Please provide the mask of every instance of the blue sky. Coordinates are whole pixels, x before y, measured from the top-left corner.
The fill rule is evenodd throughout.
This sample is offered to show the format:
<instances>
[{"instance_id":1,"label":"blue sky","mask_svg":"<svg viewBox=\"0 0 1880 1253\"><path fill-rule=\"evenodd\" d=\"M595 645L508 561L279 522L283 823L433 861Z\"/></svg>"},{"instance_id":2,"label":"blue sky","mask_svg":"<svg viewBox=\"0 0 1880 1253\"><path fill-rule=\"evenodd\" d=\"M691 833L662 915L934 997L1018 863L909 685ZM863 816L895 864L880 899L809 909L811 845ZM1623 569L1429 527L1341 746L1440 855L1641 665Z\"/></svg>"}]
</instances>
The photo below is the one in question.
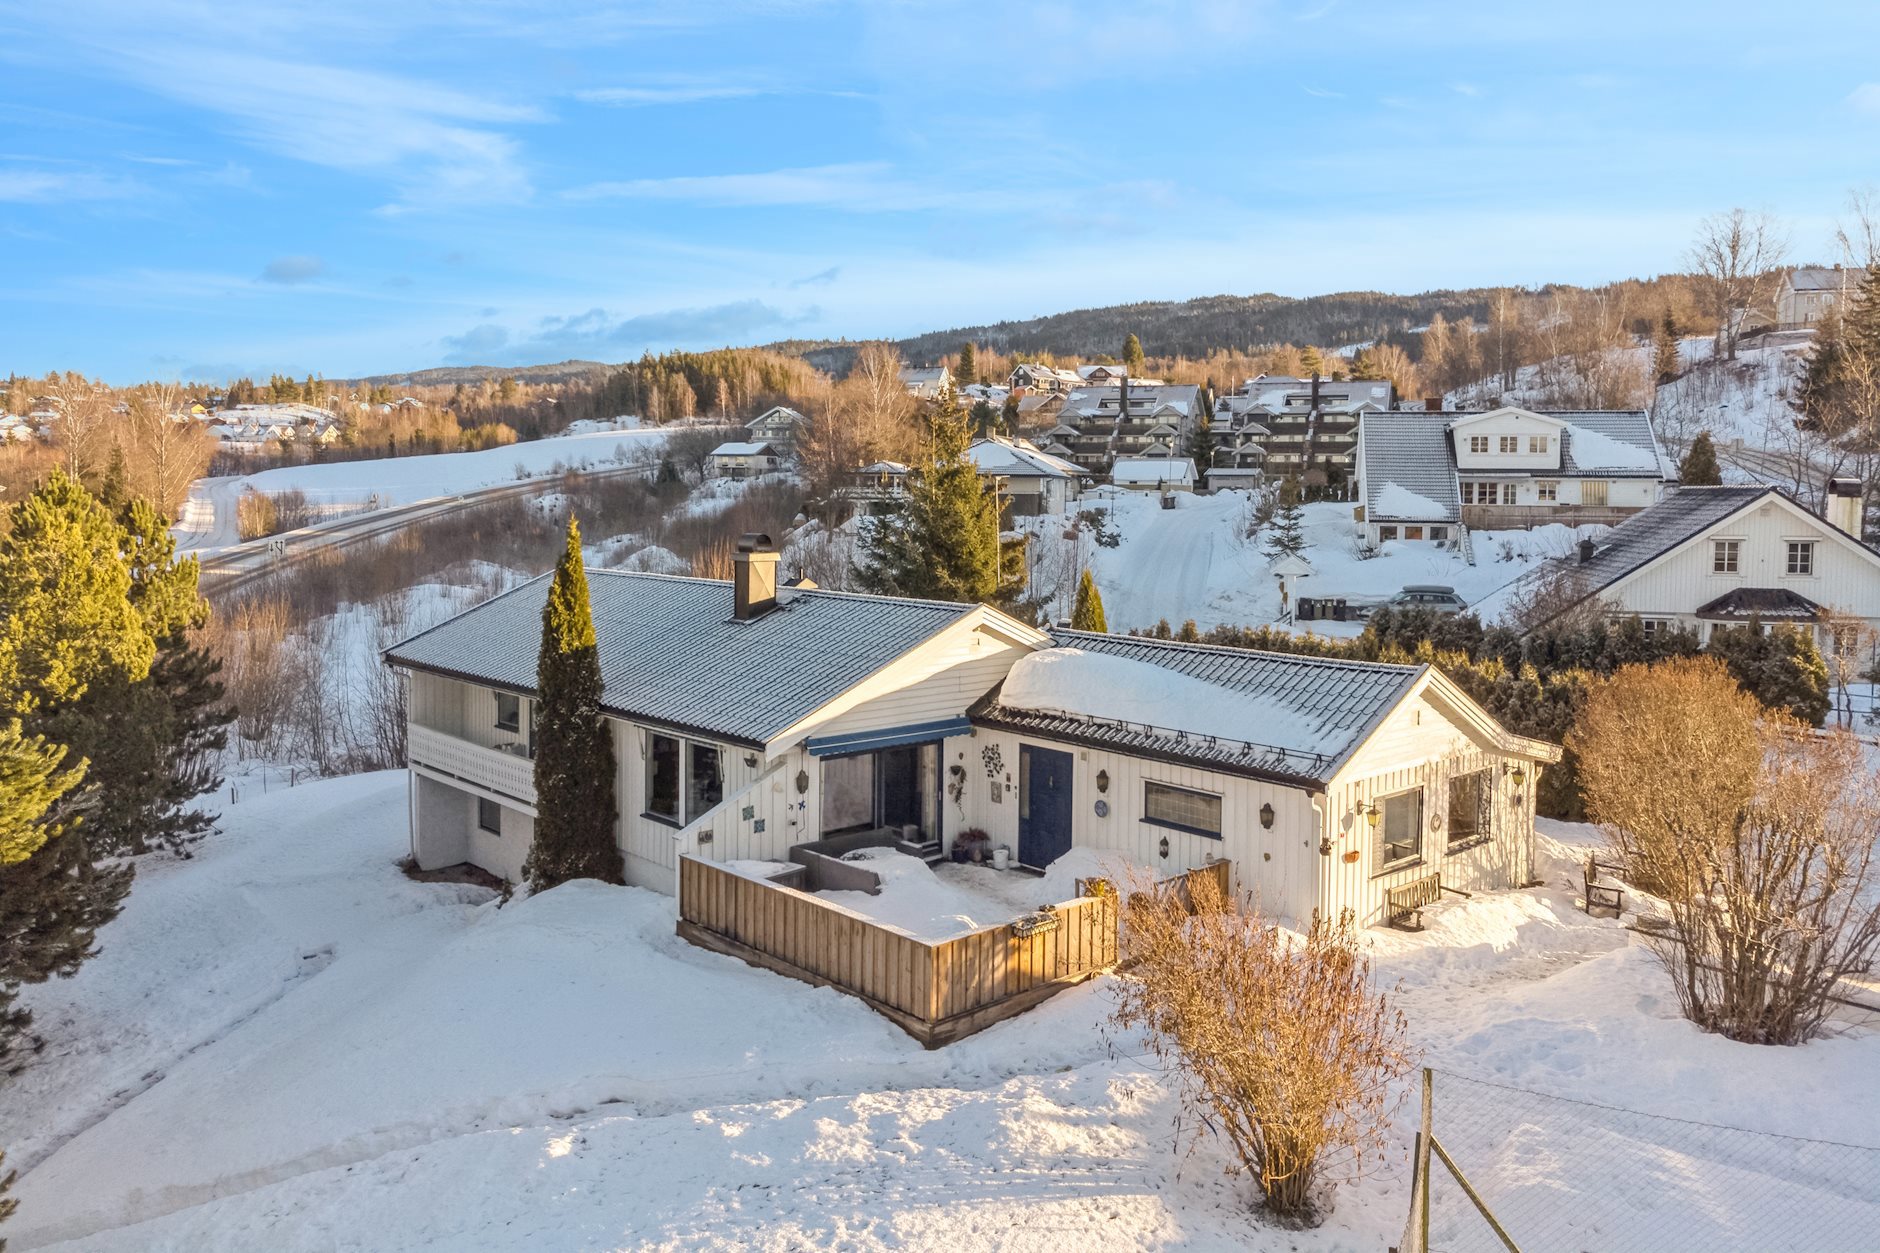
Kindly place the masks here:
<instances>
[{"instance_id":1,"label":"blue sky","mask_svg":"<svg viewBox=\"0 0 1880 1253\"><path fill-rule=\"evenodd\" d=\"M117 381L280 371L336 377L454 363L514 364L808 336L885 336L1127 300L1606 279L1676 268L1698 217L1735 204L1785 218L1799 256L1822 257L1848 190L1880 181L1880 5L1580 0L1567 6L1313 0L1298 4L1081 0L1077 3L589 3L585 0L251 0L0 0L0 248L13 294L0 311L0 370L80 369Z\"/></svg>"}]
</instances>

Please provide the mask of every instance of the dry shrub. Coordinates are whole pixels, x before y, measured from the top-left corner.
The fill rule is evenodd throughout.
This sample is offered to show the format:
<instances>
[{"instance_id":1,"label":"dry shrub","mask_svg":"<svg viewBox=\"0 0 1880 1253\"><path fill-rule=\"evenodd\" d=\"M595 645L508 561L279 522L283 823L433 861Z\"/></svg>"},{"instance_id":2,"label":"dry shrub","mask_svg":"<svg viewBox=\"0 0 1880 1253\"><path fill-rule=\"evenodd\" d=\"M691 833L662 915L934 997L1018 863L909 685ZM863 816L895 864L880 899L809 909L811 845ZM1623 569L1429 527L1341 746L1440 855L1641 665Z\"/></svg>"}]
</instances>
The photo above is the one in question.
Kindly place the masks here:
<instances>
[{"instance_id":1,"label":"dry shrub","mask_svg":"<svg viewBox=\"0 0 1880 1253\"><path fill-rule=\"evenodd\" d=\"M1669 930L1649 942L1671 977L1684 1015L1702 1028L1744 1042L1796 1044L1818 1033L1840 979L1867 971L1880 947L1880 899L1873 860L1880 831L1880 783L1866 766L1858 740L1846 732L1816 733L1793 719L1764 710L1715 658L1693 658L1624 669L1594 688L1568 744L1577 757L1588 812L1619 848L1632 881L1662 897L1669 913Z\"/></svg>"},{"instance_id":2,"label":"dry shrub","mask_svg":"<svg viewBox=\"0 0 1880 1253\"><path fill-rule=\"evenodd\" d=\"M1119 1026L1144 1028L1153 1054L1179 1080L1182 1118L1220 1133L1256 1181L1272 1214L1290 1223L1313 1225L1329 1213L1329 1184L1355 1177L1382 1161L1387 1127L1401 1095L1392 1091L1409 1067L1405 1020L1373 985L1371 963L1360 952L1353 915L1346 910L1334 921L1316 916L1305 937L1278 928L1245 899L1226 899L1212 879L1191 881L1193 915L1174 892L1135 891L1126 910L1122 956L1129 968L1112 1021Z\"/></svg>"},{"instance_id":3,"label":"dry shrub","mask_svg":"<svg viewBox=\"0 0 1880 1253\"><path fill-rule=\"evenodd\" d=\"M735 545L730 535L721 535L705 544L692 559L690 565L691 574L696 577L713 579L730 580L734 574L734 555Z\"/></svg>"},{"instance_id":4,"label":"dry shrub","mask_svg":"<svg viewBox=\"0 0 1880 1253\"><path fill-rule=\"evenodd\" d=\"M244 541L267 537L276 533L279 528L275 505L272 497L250 490L242 494L237 503L238 536Z\"/></svg>"}]
</instances>

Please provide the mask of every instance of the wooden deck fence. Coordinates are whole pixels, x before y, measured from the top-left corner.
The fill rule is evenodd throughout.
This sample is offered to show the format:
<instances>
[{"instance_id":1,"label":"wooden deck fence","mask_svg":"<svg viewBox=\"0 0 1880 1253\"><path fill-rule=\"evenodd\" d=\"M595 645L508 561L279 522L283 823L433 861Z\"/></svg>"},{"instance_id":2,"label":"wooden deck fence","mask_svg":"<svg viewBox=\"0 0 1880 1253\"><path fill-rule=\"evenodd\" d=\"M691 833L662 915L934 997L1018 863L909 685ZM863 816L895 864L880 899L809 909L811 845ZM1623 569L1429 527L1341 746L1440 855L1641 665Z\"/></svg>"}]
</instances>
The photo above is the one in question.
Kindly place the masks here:
<instances>
[{"instance_id":1,"label":"wooden deck fence","mask_svg":"<svg viewBox=\"0 0 1880 1253\"><path fill-rule=\"evenodd\" d=\"M1118 954L1114 897L1086 897L1056 905L1057 926L1020 936L1009 921L938 942L921 941L810 894L733 873L706 861L681 858L678 933L693 943L820 986L830 986L859 997L930 1048L942 1046L1017 1013L1074 984L1114 966Z\"/></svg>"}]
</instances>

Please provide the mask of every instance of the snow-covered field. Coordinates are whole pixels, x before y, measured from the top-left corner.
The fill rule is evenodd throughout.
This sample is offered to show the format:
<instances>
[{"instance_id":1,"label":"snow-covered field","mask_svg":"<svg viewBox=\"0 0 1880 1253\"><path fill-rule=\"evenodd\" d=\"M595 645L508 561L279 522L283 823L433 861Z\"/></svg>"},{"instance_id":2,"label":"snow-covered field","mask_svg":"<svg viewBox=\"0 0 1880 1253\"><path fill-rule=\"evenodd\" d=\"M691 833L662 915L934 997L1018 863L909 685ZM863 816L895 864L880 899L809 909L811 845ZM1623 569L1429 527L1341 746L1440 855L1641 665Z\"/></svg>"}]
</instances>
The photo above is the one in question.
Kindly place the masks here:
<instances>
[{"instance_id":1,"label":"snow-covered field","mask_svg":"<svg viewBox=\"0 0 1880 1253\"><path fill-rule=\"evenodd\" d=\"M1093 544L1086 532L1078 547L1099 585L1111 631L1149 628L1165 617L1173 627L1192 617L1203 630L1219 625L1255 627L1283 623L1279 583L1264 552L1265 536L1246 539L1247 494L1177 495L1175 509L1164 510L1152 495L1120 492L1087 495L1078 507L1103 512L1106 526L1123 537L1115 548ZM1329 502L1303 505L1304 559L1316 573L1288 583L1292 608L1298 597L1344 597L1353 601L1382 599L1413 583L1449 585L1469 604L1488 603L1541 561L1570 553L1578 535L1572 528L1549 526L1529 532L1479 532L1472 537L1477 564L1470 565L1460 553L1425 542L1385 542L1373 557L1360 557L1351 504ZM1060 543L1064 518L1033 519L1035 561L1049 559L1049 548ZM1293 626L1326 635L1356 635L1362 623L1311 622ZM1069 617L1068 601L1053 614Z\"/></svg>"},{"instance_id":2,"label":"snow-covered field","mask_svg":"<svg viewBox=\"0 0 1880 1253\"><path fill-rule=\"evenodd\" d=\"M657 456L667 434L657 428L589 431L481 450L281 467L252 474L199 480L182 507L174 531L182 548L199 550L224 547L238 542L235 503L247 489L267 494L299 489L316 506L363 507L374 498L378 507L388 507L515 482L520 478L551 474L561 469L594 469L649 460Z\"/></svg>"},{"instance_id":3,"label":"snow-covered field","mask_svg":"<svg viewBox=\"0 0 1880 1253\"><path fill-rule=\"evenodd\" d=\"M145 864L124 914L102 934L104 953L73 978L27 991L48 1050L0 1090L0 1140L22 1172L19 1213L4 1231L16 1246L99 1250L737 1248L1378 1250L1403 1230L1414 1103L1404 1104L1384 1171L1340 1188L1330 1223L1304 1234L1261 1226L1218 1145L1177 1143L1172 1096L1136 1038L1105 1031L1113 980L1100 978L957 1045L929 1054L859 1002L690 947L673 935L673 902L645 891L579 883L502 905L484 889L409 881L393 865L405 848L405 777L395 772L313 784L241 802L191 861ZM1569 885L1578 848L1548 840L1545 887L1443 902L1422 935L1367 934L1428 1065L1506 1084L1687 1118L1860 1144L1873 1142L1880 1038L1852 1029L1798 1049L1756 1048L1701 1035L1679 1018L1665 979L1629 931L1579 912ZM1875 1195L1834 1195L1830 1181L1664 1147L1624 1128L1594 1137L1513 1121L1502 1136L1474 1137L1464 1166L1557 1226L1523 1248L1801 1248L1782 1224L1783 1206L1842 1206L1879 1219ZM1438 1134L1463 1131L1456 1102L1438 1109ZM1588 839L1584 828L1547 828L1561 842ZM1470 1112L1489 1121L1511 1118L1491 1102Z\"/></svg>"}]
</instances>

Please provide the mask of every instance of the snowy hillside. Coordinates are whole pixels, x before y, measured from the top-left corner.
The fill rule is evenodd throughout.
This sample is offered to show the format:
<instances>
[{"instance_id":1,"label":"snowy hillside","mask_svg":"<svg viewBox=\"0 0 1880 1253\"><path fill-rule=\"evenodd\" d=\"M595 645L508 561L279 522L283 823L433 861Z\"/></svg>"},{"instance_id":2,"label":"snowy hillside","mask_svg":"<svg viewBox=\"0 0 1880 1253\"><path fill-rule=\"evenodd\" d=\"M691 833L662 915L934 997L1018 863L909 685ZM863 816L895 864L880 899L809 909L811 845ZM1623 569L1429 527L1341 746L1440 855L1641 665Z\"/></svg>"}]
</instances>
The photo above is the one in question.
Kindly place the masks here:
<instances>
[{"instance_id":1,"label":"snowy hillside","mask_svg":"<svg viewBox=\"0 0 1880 1253\"><path fill-rule=\"evenodd\" d=\"M149 863L101 955L73 979L26 990L49 1048L5 1089L0 1137L23 1172L8 1236L16 1249L129 1250L408 1248L471 1250L644 1247L795 1249L1381 1249L1403 1230L1414 1103L1402 1106L1382 1172L1340 1188L1333 1220L1319 1231L1278 1233L1250 1216L1251 1185L1225 1176L1220 1146L1175 1140L1173 1097L1136 1038L1105 1029L1113 981L1101 978L957 1045L928 1053L859 1002L690 947L673 935L673 902L645 891L578 883L502 905L484 888L408 880L393 864L405 852L406 778L390 772L305 786L236 804L194 861ZM1586 1100L1852 1143L1871 1141L1880 1036L1843 1032L1801 1049L1757 1048L1702 1035L1679 1017L1665 978L1629 931L1576 909L1574 847L1546 840L1545 887L1443 902L1421 935L1367 932L1385 984L1396 983L1422 1059L1444 1071ZM1676 1231L1654 1248L1784 1247L1784 1208L1871 1225L1880 1211L1779 1141L1777 1157L1748 1158L1726 1140L1666 1145L1624 1122L1564 1136L1491 1100L1445 1108L1466 1165L1512 1207L1568 1224L1574 1248L1638 1248L1627 1233Z\"/></svg>"}]
</instances>

